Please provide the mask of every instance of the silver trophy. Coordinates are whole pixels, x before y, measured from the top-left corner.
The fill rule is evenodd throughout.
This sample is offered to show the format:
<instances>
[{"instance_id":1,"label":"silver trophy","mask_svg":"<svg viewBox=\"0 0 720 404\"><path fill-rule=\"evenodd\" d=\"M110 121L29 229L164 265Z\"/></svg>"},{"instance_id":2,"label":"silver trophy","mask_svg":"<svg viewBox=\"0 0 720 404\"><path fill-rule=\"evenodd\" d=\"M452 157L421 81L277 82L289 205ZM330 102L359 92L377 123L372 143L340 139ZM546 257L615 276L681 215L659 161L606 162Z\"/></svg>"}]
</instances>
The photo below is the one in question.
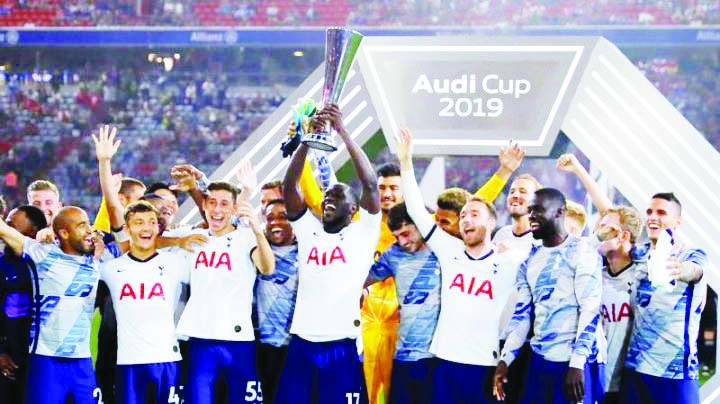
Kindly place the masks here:
<instances>
[{"instance_id":1,"label":"silver trophy","mask_svg":"<svg viewBox=\"0 0 720 404\"><path fill-rule=\"evenodd\" d=\"M338 104L348 75L363 37L359 32L341 28L328 28L326 32L326 54L325 77L322 96L321 108L331 104ZM300 141L309 147L328 152L337 150L334 140L334 131L327 121L323 128L313 133L305 133Z\"/></svg>"}]
</instances>

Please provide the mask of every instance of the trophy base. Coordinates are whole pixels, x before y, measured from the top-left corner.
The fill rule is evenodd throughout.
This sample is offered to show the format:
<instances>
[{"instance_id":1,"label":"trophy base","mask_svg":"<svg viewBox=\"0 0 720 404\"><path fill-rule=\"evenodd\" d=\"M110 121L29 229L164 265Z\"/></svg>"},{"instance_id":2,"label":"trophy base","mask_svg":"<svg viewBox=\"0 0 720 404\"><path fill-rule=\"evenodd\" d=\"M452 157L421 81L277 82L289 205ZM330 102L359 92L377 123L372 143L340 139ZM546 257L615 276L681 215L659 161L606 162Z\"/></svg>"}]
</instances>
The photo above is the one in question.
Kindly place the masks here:
<instances>
[{"instance_id":1,"label":"trophy base","mask_svg":"<svg viewBox=\"0 0 720 404\"><path fill-rule=\"evenodd\" d=\"M312 148L327 152L333 152L337 150L337 148L334 143L330 133L319 132L321 133L312 133L306 134L302 137L301 142L311 148Z\"/></svg>"}]
</instances>

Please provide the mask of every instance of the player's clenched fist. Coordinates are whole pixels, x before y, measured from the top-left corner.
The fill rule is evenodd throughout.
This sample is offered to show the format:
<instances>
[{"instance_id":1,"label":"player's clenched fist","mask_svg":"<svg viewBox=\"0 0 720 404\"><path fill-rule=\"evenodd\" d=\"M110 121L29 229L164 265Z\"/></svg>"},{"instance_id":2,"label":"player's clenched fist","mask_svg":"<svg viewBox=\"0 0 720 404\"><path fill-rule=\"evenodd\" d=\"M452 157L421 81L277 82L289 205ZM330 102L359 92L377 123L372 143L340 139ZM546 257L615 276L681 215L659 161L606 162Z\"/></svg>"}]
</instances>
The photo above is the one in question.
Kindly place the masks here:
<instances>
[{"instance_id":1,"label":"player's clenched fist","mask_svg":"<svg viewBox=\"0 0 720 404\"><path fill-rule=\"evenodd\" d=\"M559 170L566 172L573 173L577 173L578 169L581 165L577 158L572 154L564 154L559 157L557 161L556 166Z\"/></svg>"}]
</instances>

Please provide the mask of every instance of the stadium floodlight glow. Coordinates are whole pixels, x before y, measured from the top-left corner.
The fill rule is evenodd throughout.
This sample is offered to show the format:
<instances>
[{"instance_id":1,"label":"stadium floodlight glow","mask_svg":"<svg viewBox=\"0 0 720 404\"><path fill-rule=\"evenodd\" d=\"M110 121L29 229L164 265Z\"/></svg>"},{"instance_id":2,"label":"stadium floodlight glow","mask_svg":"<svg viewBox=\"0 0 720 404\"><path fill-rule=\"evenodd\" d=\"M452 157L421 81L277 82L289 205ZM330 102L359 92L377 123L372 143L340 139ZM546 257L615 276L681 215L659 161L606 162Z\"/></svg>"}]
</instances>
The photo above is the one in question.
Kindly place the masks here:
<instances>
[{"instance_id":1,"label":"stadium floodlight glow","mask_svg":"<svg viewBox=\"0 0 720 404\"><path fill-rule=\"evenodd\" d=\"M293 56L298 57L303 57L304 55L304 51L302 50L296 50L293 52Z\"/></svg>"}]
</instances>

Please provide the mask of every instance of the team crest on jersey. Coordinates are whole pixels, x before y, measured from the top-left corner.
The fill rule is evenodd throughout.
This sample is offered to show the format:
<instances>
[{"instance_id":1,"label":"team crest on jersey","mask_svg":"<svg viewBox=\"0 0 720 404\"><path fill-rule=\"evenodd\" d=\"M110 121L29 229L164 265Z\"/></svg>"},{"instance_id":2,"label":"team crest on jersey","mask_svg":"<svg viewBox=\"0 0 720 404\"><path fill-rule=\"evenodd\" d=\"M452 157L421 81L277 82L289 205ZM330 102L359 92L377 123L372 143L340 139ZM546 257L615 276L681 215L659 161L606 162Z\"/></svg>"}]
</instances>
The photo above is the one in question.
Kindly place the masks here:
<instances>
[{"instance_id":1,"label":"team crest on jersey","mask_svg":"<svg viewBox=\"0 0 720 404\"><path fill-rule=\"evenodd\" d=\"M201 251L197 256L195 264L195 270L202 266L206 268L222 269L225 268L228 272L232 270L230 257L227 252L223 252L218 255L214 250L208 255L205 251Z\"/></svg>"},{"instance_id":2,"label":"team crest on jersey","mask_svg":"<svg viewBox=\"0 0 720 404\"><path fill-rule=\"evenodd\" d=\"M320 252L317 247L313 247L310 251L306 263L309 264L312 262L317 266L322 266L331 265L335 262L347 263L344 254L342 250L339 246L335 246L331 251L324 251Z\"/></svg>"},{"instance_id":3,"label":"team crest on jersey","mask_svg":"<svg viewBox=\"0 0 720 404\"><path fill-rule=\"evenodd\" d=\"M458 273L453 280L449 288L451 290L456 287L461 293L465 293L469 295L479 296L481 294L486 294L492 301L493 295L492 283L488 280L475 279L477 277L472 276L466 281L462 273Z\"/></svg>"},{"instance_id":4,"label":"team crest on jersey","mask_svg":"<svg viewBox=\"0 0 720 404\"><path fill-rule=\"evenodd\" d=\"M125 283L122 288L119 300L127 299L138 300L150 300L154 298L158 298L165 300L163 288L161 283L156 283L149 288L146 288L146 283L141 283L134 288L131 284Z\"/></svg>"}]
</instances>

